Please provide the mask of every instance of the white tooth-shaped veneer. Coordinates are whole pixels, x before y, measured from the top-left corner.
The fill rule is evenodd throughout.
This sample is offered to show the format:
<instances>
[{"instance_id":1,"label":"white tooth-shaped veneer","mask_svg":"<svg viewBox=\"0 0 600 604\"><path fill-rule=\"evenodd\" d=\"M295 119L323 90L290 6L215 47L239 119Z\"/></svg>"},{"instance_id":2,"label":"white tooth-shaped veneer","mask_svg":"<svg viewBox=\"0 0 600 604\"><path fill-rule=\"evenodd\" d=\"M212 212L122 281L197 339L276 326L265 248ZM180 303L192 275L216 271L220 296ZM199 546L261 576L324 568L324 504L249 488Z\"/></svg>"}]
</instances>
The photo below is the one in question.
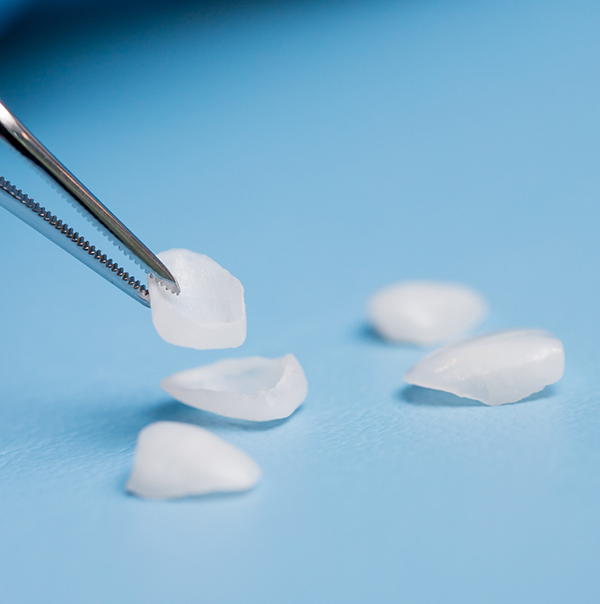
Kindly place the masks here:
<instances>
[{"instance_id":1,"label":"white tooth-shaped veneer","mask_svg":"<svg viewBox=\"0 0 600 604\"><path fill-rule=\"evenodd\" d=\"M496 405L515 402L542 390L545 386L555 383L562 377L564 370L564 352L562 342L548 332L530 329L502 331L464 340L441 348L427 355L405 373L405 382L419 386L449 392L459 396L478 400L488 405Z\"/></svg>"},{"instance_id":2,"label":"white tooth-shaped veneer","mask_svg":"<svg viewBox=\"0 0 600 604\"><path fill-rule=\"evenodd\" d=\"M175 498L219 492L229 492L242 491L252 488L259 480L261 472L257 464L247 455L232 445L206 430L197 426L178 422L160 421L143 428L138 437L133 469L126 487L129 492L143 498L162 499Z\"/></svg>"},{"instance_id":3,"label":"white tooth-shaped veneer","mask_svg":"<svg viewBox=\"0 0 600 604\"><path fill-rule=\"evenodd\" d=\"M463 335L480 323L487 313L487 305L483 297L471 288L459 284L428 281L408 281L395 284L374 293L369 302L369 318L373 327L381 336L390 341L427 346L434 345Z\"/></svg>"},{"instance_id":4,"label":"white tooth-shaped veneer","mask_svg":"<svg viewBox=\"0 0 600 604\"><path fill-rule=\"evenodd\" d=\"M167 266L177 280L181 290L180 295L174 295L151 278L148 281L153 323L160 336L169 343L180 346L204 350L234 347L240 346L246 338L246 317L243 287L239 280L207 256L186 249L172 249L158 254L159 259Z\"/></svg>"},{"instance_id":5,"label":"white tooth-shaped veneer","mask_svg":"<svg viewBox=\"0 0 600 604\"><path fill-rule=\"evenodd\" d=\"M308 386L304 371L294 355L289 354L279 358L252 357L222 360L215 363L177 373L161 381L161 387L177 400L194 407L227 417L255 421L267 421L285 418L292 414L306 398Z\"/></svg>"}]
</instances>

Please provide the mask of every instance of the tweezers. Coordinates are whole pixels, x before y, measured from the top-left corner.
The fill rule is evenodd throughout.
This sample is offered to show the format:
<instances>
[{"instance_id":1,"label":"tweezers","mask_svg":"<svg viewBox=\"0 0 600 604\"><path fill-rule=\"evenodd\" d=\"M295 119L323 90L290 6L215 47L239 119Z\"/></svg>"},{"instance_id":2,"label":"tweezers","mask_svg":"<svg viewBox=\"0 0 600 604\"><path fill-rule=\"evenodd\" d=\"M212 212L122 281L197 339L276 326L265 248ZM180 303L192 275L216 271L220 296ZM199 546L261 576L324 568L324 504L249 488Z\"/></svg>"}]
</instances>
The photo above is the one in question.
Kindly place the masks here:
<instances>
[{"instance_id":1,"label":"tweezers","mask_svg":"<svg viewBox=\"0 0 600 604\"><path fill-rule=\"evenodd\" d=\"M61 163L34 137L0 101L0 137L11 147L28 160L56 185L70 203L119 249L133 260L148 275L174 294L179 294L179 284L164 264ZM94 245L44 207L37 203L0 175L0 205L8 210L110 282L145 306L150 306L150 298L146 284L132 276Z\"/></svg>"}]
</instances>

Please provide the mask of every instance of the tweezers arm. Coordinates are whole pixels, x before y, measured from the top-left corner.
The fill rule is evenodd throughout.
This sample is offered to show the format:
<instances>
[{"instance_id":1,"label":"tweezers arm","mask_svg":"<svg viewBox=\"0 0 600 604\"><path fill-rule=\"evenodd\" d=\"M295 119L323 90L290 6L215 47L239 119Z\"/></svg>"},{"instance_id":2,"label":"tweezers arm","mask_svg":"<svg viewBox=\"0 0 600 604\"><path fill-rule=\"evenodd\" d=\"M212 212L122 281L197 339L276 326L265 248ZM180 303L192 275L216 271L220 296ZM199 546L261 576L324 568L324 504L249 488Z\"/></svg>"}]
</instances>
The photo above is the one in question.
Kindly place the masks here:
<instances>
[{"instance_id":1,"label":"tweezers arm","mask_svg":"<svg viewBox=\"0 0 600 604\"><path fill-rule=\"evenodd\" d=\"M163 263L75 177L29 132L0 101L0 136L19 153L31 161L73 199L76 207L91 218L93 223L100 226L107 236L133 258L148 274L157 278L174 293L179 293L179 287L174 277Z\"/></svg>"},{"instance_id":2,"label":"tweezers arm","mask_svg":"<svg viewBox=\"0 0 600 604\"><path fill-rule=\"evenodd\" d=\"M54 215L0 176L0 205L29 225L80 261L127 294L145 306L150 307L150 300L147 288L144 284L137 281L83 237Z\"/></svg>"}]
</instances>

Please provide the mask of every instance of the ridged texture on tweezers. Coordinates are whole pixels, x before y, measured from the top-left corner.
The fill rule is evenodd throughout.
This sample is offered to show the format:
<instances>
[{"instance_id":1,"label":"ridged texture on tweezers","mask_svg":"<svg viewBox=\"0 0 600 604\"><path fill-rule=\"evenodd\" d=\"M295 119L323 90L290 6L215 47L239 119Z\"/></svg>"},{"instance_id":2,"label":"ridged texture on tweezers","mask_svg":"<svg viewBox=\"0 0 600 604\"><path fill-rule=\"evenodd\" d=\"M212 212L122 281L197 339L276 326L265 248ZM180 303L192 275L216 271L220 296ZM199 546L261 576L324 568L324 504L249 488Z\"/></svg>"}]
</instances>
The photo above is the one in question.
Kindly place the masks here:
<instances>
[{"instance_id":1,"label":"ridged texture on tweezers","mask_svg":"<svg viewBox=\"0 0 600 604\"><path fill-rule=\"evenodd\" d=\"M5 207L23 219L23 210L30 210L31 214L27 213L28 218L27 222L37 230L58 244L78 259L82 260L102 276L120 288L149 306L149 295L146 285L137 280L111 259L82 236L81 236L55 215L28 196L0 175L0 190L6 193L19 203L19 207ZM43 222L38 223L36 218Z\"/></svg>"}]
</instances>

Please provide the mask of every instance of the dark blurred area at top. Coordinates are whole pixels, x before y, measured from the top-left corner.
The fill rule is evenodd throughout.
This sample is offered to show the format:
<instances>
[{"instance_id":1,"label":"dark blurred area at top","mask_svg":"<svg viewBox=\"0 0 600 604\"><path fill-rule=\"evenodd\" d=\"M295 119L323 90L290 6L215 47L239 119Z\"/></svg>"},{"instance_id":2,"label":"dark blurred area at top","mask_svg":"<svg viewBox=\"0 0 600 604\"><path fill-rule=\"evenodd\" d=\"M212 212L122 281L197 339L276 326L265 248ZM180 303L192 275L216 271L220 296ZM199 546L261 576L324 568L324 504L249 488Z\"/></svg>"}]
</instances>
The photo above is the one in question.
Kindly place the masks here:
<instances>
[{"instance_id":1,"label":"dark blurred area at top","mask_svg":"<svg viewBox=\"0 0 600 604\"><path fill-rule=\"evenodd\" d=\"M51 49L68 41L75 43L82 39L89 40L99 36L104 40L112 38L122 40L173 23L205 17L209 20L233 14L238 18L254 14L258 10L296 4L308 4L315 0L98 0L52 0L44 2L16 2L3 4L0 0L0 16L5 20L0 25L0 73L5 74L13 69L19 61Z\"/></svg>"}]
</instances>

